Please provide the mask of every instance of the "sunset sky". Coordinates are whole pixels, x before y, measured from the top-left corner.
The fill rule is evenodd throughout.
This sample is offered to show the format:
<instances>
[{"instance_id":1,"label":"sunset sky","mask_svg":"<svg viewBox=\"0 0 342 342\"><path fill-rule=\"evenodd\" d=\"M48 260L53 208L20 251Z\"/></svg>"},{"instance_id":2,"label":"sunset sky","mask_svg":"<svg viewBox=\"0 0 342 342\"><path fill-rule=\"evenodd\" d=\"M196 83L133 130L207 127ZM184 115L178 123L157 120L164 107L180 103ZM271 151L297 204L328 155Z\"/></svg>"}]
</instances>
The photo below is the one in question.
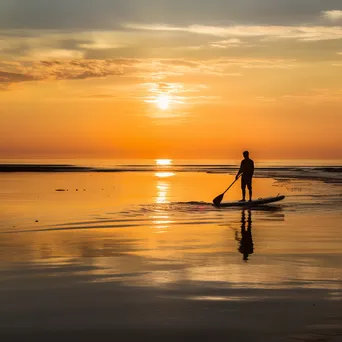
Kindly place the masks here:
<instances>
[{"instance_id":1,"label":"sunset sky","mask_svg":"<svg viewBox=\"0 0 342 342\"><path fill-rule=\"evenodd\" d=\"M227 158L235 157L247 148L260 158L342 158L342 0L126 0L0 0L0 158Z\"/></svg>"}]
</instances>

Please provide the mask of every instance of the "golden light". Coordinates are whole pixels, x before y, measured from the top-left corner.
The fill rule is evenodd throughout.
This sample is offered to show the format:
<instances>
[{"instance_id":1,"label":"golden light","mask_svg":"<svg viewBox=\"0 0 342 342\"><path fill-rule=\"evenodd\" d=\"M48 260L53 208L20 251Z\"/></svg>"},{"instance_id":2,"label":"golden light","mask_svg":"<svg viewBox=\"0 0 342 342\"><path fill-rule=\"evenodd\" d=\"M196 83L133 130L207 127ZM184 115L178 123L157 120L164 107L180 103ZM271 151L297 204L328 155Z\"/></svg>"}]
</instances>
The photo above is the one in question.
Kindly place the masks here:
<instances>
[{"instance_id":1,"label":"golden light","mask_svg":"<svg viewBox=\"0 0 342 342\"><path fill-rule=\"evenodd\" d=\"M172 160L168 159L158 159L155 161L158 166L168 166L172 164Z\"/></svg>"},{"instance_id":2,"label":"golden light","mask_svg":"<svg viewBox=\"0 0 342 342\"><path fill-rule=\"evenodd\" d=\"M157 172L155 175L156 177L161 178L167 178L175 176L175 173L171 172Z\"/></svg>"},{"instance_id":3,"label":"golden light","mask_svg":"<svg viewBox=\"0 0 342 342\"><path fill-rule=\"evenodd\" d=\"M159 204L165 204L170 202L167 199L168 191L169 187L168 183L162 182L158 182L157 187L158 191L156 201Z\"/></svg>"},{"instance_id":4,"label":"golden light","mask_svg":"<svg viewBox=\"0 0 342 342\"><path fill-rule=\"evenodd\" d=\"M165 110L168 109L170 103L170 99L168 95L159 95L157 99L157 105L161 110Z\"/></svg>"}]
</instances>

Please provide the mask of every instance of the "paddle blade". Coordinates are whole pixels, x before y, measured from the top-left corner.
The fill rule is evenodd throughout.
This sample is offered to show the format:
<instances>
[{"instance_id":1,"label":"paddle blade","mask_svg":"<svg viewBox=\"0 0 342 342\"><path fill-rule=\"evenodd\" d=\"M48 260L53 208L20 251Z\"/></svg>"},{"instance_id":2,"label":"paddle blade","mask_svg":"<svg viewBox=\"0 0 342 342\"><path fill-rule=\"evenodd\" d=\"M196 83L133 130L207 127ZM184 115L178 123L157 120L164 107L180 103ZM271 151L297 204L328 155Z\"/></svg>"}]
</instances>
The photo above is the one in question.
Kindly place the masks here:
<instances>
[{"instance_id":1,"label":"paddle blade","mask_svg":"<svg viewBox=\"0 0 342 342\"><path fill-rule=\"evenodd\" d=\"M213 200L213 202L215 206L219 206L221 203L223 199L224 195L225 194L222 194L218 196Z\"/></svg>"}]
</instances>

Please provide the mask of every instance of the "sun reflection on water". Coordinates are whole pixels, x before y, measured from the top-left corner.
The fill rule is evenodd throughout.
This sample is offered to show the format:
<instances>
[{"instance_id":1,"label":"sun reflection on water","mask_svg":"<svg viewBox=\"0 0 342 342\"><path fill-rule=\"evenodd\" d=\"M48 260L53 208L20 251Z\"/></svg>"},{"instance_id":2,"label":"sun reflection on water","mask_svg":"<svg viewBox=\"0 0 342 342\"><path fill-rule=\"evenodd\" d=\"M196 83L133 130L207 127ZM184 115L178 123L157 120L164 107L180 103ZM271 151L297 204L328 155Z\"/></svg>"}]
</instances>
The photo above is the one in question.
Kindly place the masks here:
<instances>
[{"instance_id":1,"label":"sun reflection on water","mask_svg":"<svg viewBox=\"0 0 342 342\"><path fill-rule=\"evenodd\" d=\"M164 233L169 227L172 222L168 214L165 210L165 205L170 204L170 193L169 195L170 187L170 183L168 178L175 176L175 173L171 172L156 172L155 175L157 177L156 188L157 194L156 192L155 202L159 205L157 209L158 209L158 214L153 216L152 219L153 225L158 229L158 233ZM159 165L170 165L172 160L157 160L162 163Z\"/></svg>"},{"instance_id":2,"label":"sun reflection on water","mask_svg":"<svg viewBox=\"0 0 342 342\"><path fill-rule=\"evenodd\" d=\"M158 172L154 175L156 175L156 177L161 178L167 178L175 176L175 173L171 172Z\"/></svg>"},{"instance_id":3,"label":"sun reflection on water","mask_svg":"<svg viewBox=\"0 0 342 342\"><path fill-rule=\"evenodd\" d=\"M156 165L161 166L168 166L172 165L172 160L170 159L157 159L156 161L155 159Z\"/></svg>"},{"instance_id":4,"label":"sun reflection on water","mask_svg":"<svg viewBox=\"0 0 342 342\"><path fill-rule=\"evenodd\" d=\"M158 181L157 186L157 194L156 201L158 204L162 204L169 203L168 199L167 198L169 186L168 183L160 181Z\"/></svg>"},{"instance_id":5,"label":"sun reflection on water","mask_svg":"<svg viewBox=\"0 0 342 342\"><path fill-rule=\"evenodd\" d=\"M175 173L171 172L156 172L155 175L158 179L156 183L157 194L156 199L156 203L161 204L165 203L169 203L168 197L168 193L170 188L170 183L165 179L175 176Z\"/></svg>"},{"instance_id":6,"label":"sun reflection on water","mask_svg":"<svg viewBox=\"0 0 342 342\"><path fill-rule=\"evenodd\" d=\"M156 203L160 205L164 205L170 203L168 197L168 192L170 187L168 183L167 182L159 179L156 186L157 190ZM158 233L163 233L168 229L169 225L171 222L169 216L166 212L161 211L157 214L159 215L154 215L152 218L153 225L158 229Z\"/></svg>"}]
</instances>

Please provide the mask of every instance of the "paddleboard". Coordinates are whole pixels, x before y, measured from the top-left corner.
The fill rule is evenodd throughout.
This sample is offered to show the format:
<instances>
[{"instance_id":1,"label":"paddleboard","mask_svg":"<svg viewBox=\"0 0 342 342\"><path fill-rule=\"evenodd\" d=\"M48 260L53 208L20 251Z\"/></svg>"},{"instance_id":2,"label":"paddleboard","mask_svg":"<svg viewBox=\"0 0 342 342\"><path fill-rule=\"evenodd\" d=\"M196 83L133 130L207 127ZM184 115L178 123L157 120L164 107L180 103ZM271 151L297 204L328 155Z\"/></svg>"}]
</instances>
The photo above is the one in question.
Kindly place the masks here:
<instances>
[{"instance_id":1,"label":"paddleboard","mask_svg":"<svg viewBox=\"0 0 342 342\"><path fill-rule=\"evenodd\" d=\"M285 199L285 196L281 195L283 196L270 197L264 198L260 198L256 200L254 200L250 202L249 201L243 202L237 202L239 201L233 202L225 202L221 203L218 207L250 207L267 204L277 202L282 200Z\"/></svg>"}]
</instances>

